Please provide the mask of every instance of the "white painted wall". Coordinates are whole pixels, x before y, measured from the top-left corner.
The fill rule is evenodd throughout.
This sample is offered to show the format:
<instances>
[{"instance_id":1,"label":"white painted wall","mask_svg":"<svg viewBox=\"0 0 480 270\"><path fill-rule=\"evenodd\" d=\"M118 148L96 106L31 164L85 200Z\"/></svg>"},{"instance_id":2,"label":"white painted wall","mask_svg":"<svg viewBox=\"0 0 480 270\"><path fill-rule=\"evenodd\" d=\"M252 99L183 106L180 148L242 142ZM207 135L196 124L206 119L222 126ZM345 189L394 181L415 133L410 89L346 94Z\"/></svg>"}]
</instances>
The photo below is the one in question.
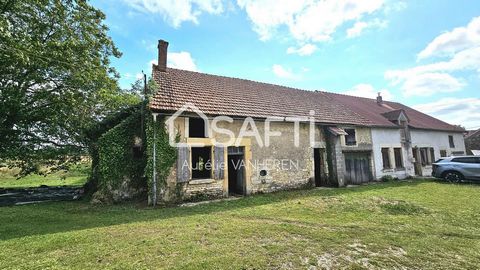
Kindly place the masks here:
<instances>
[{"instance_id":1,"label":"white painted wall","mask_svg":"<svg viewBox=\"0 0 480 270\"><path fill-rule=\"evenodd\" d=\"M414 176L414 169L412 161L412 152L402 146L401 139L400 129L372 128L371 131L372 135L373 153L374 162L375 174L376 179L380 179L383 175L389 175L403 179L408 176ZM395 167L393 148L402 148L402 157L404 168L383 169L383 162L381 150L383 148L390 148L390 161L393 167Z\"/></svg>"},{"instance_id":2,"label":"white painted wall","mask_svg":"<svg viewBox=\"0 0 480 270\"><path fill-rule=\"evenodd\" d=\"M440 150L447 150L447 156L452 155L452 152L463 152L465 155L465 147L464 138L462 133L458 133L441 131L434 131L415 129L410 129L411 133L412 146L413 148L418 147L418 148L425 147L433 147L435 156L434 160L440 159ZM422 167L422 176L431 176L431 166L427 165ZM450 148L448 135L452 135L454 139L455 148Z\"/></svg>"}]
</instances>

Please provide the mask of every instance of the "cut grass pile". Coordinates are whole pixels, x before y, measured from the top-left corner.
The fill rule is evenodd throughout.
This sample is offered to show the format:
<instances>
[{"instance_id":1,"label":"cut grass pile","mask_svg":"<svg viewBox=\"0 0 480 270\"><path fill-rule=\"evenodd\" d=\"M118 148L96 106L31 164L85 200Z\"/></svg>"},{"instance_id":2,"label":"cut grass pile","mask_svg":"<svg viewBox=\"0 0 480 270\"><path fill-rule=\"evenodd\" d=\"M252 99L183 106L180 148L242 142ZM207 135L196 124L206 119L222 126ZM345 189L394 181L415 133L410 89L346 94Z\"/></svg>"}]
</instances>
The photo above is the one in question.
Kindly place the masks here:
<instances>
[{"instance_id":1,"label":"cut grass pile","mask_svg":"<svg viewBox=\"0 0 480 270\"><path fill-rule=\"evenodd\" d=\"M430 181L415 180L411 182L391 182L353 188L304 190L252 196L236 200L185 207L151 209L132 204L108 206L93 206L85 202L63 202L0 208L1 221L0 229L0 269L20 268L25 269L92 269L144 269L161 268L184 269L368 269L476 269L480 263L480 185L453 185Z\"/></svg>"}]
</instances>

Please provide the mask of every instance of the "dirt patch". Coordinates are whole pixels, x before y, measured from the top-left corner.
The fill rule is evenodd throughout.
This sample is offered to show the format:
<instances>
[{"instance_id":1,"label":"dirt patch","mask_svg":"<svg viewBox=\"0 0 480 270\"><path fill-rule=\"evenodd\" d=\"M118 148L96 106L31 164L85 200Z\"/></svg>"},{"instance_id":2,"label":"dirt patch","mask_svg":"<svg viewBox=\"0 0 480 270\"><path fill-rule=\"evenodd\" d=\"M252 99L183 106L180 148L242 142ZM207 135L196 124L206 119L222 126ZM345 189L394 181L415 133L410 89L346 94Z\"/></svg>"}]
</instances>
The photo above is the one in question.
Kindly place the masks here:
<instances>
[{"instance_id":1,"label":"dirt patch","mask_svg":"<svg viewBox=\"0 0 480 270\"><path fill-rule=\"evenodd\" d=\"M338 252L325 253L315 257L315 262L312 264L312 258L304 257L300 259L302 264L311 270L322 269L326 270L341 269L384 269L384 267L378 267L376 261L388 259L392 264L390 269L407 269L408 267L403 266L397 262L400 259L404 259L407 254L407 252L400 247L391 246L385 249L379 250L375 252L370 250L368 246L357 242L348 245L341 252L337 251Z\"/></svg>"}]
</instances>

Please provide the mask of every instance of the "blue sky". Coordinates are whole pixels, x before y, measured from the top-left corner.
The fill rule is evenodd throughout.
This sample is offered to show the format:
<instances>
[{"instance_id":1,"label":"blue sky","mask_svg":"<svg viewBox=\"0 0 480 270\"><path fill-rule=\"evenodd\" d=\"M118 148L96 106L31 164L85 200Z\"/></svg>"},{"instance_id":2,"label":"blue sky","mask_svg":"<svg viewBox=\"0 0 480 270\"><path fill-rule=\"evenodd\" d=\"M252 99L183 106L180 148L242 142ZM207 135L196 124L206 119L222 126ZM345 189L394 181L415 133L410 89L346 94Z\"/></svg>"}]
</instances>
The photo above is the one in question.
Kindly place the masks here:
<instances>
[{"instance_id":1,"label":"blue sky","mask_svg":"<svg viewBox=\"0 0 480 270\"><path fill-rule=\"evenodd\" d=\"M173 67L284 85L311 90L318 89L374 98L377 92L381 92L385 99L401 102L453 124L460 124L470 129L480 127L480 1L423 1L354 0L332 1L216 0L100 0L90 2L105 13L110 35L124 55L119 59L113 59L112 63L122 76L119 84L126 89L143 70L150 74L151 64L157 57L157 39L166 39L169 43L169 65Z\"/></svg>"}]
</instances>

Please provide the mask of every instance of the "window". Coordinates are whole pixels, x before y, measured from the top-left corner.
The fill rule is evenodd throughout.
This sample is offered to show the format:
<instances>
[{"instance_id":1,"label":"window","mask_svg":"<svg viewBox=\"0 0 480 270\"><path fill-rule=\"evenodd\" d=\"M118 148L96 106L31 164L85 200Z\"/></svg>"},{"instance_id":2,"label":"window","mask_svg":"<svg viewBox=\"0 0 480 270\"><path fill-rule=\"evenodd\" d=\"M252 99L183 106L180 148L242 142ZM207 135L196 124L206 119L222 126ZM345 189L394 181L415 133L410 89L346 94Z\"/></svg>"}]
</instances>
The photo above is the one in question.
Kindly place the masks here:
<instances>
[{"instance_id":1,"label":"window","mask_svg":"<svg viewBox=\"0 0 480 270\"><path fill-rule=\"evenodd\" d=\"M198 138L204 138L208 137L206 135L205 123L204 119L200 118L189 118L189 124L188 122L189 128L189 136L187 137Z\"/></svg>"},{"instance_id":2,"label":"window","mask_svg":"<svg viewBox=\"0 0 480 270\"><path fill-rule=\"evenodd\" d=\"M422 147L424 148L420 148L420 152L421 162L422 166L431 165L434 160L435 160L434 149L432 148L426 147Z\"/></svg>"},{"instance_id":3,"label":"window","mask_svg":"<svg viewBox=\"0 0 480 270\"><path fill-rule=\"evenodd\" d=\"M348 145L356 145L356 138L355 129L345 129L345 133L346 131L347 135L345 135L345 144Z\"/></svg>"},{"instance_id":4,"label":"window","mask_svg":"<svg viewBox=\"0 0 480 270\"><path fill-rule=\"evenodd\" d=\"M212 167L211 158L211 147L192 147L191 150L192 172L192 179L198 179L211 178Z\"/></svg>"},{"instance_id":5,"label":"window","mask_svg":"<svg viewBox=\"0 0 480 270\"><path fill-rule=\"evenodd\" d=\"M391 168L389 152L389 148L383 148L381 149L383 164L383 168L385 169L389 169Z\"/></svg>"},{"instance_id":6,"label":"window","mask_svg":"<svg viewBox=\"0 0 480 270\"><path fill-rule=\"evenodd\" d=\"M395 164L396 168L404 168L403 164L402 153L402 149L400 148L394 148L394 150Z\"/></svg>"},{"instance_id":7,"label":"window","mask_svg":"<svg viewBox=\"0 0 480 270\"><path fill-rule=\"evenodd\" d=\"M440 150L440 157L447 157L447 151L445 150Z\"/></svg>"},{"instance_id":8,"label":"window","mask_svg":"<svg viewBox=\"0 0 480 270\"><path fill-rule=\"evenodd\" d=\"M460 158L456 158L452 159L452 162L463 163L478 163L478 158L474 157L458 157Z\"/></svg>"},{"instance_id":9,"label":"window","mask_svg":"<svg viewBox=\"0 0 480 270\"><path fill-rule=\"evenodd\" d=\"M448 138L449 138L449 142L450 148L455 148L454 139L452 135L449 135Z\"/></svg>"}]
</instances>

